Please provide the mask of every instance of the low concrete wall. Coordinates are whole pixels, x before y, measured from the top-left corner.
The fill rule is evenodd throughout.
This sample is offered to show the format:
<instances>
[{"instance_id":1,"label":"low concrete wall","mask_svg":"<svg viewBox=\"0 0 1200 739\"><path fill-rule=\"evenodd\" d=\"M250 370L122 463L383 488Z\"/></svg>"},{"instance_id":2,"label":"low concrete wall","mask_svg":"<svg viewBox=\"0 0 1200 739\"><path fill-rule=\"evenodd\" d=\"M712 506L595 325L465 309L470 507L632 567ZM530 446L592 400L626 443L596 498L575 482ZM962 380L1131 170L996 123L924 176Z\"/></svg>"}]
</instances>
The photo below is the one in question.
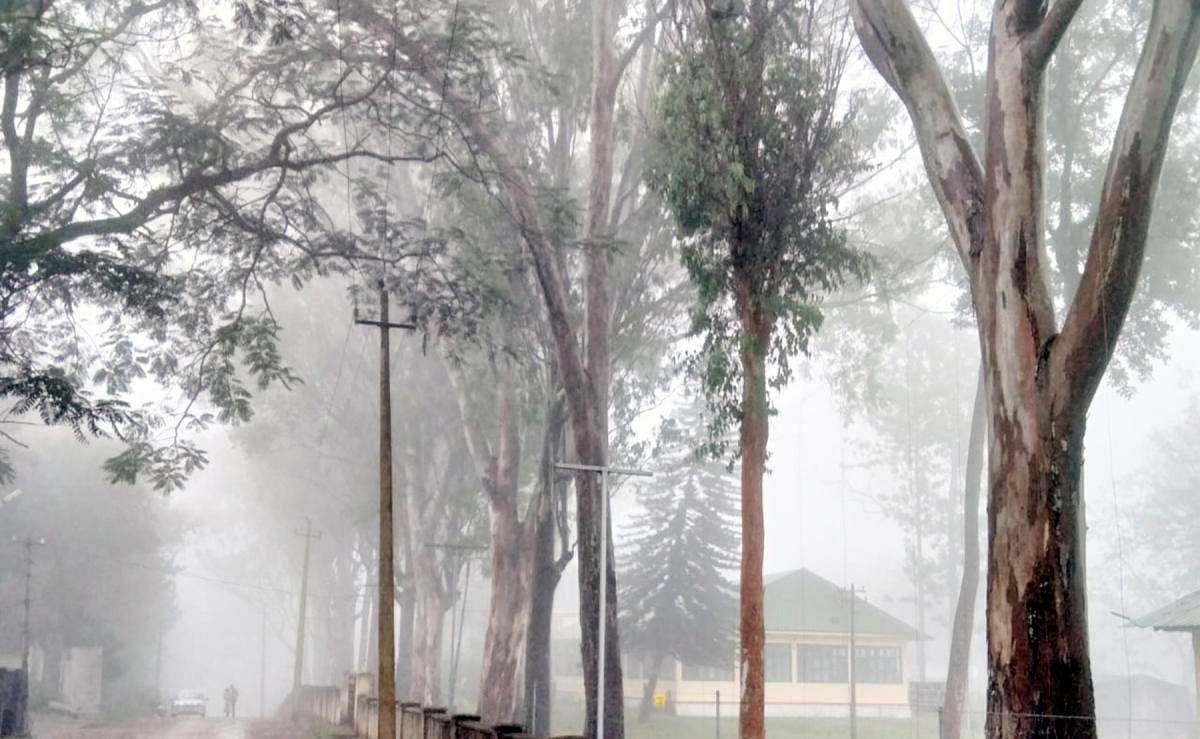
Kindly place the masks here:
<instances>
[{"instance_id":1,"label":"low concrete wall","mask_svg":"<svg viewBox=\"0 0 1200 739\"><path fill-rule=\"evenodd\" d=\"M351 728L358 739L380 739L378 732L379 701L375 696L364 694L363 690L373 685L373 680L366 680L366 675L348 675L343 686L303 686L298 693L288 698L296 715L317 719L332 725L341 725ZM548 739L523 732L523 726L512 724L493 725L481 722L478 715L447 714L445 708L397 702L396 739ZM563 735L552 739L585 739L576 735ZM354 698L352 711L347 711L352 694Z\"/></svg>"},{"instance_id":2,"label":"low concrete wall","mask_svg":"<svg viewBox=\"0 0 1200 739\"><path fill-rule=\"evenodd\" d=\"M0 736L15 736L24 734L26 730L26 714L27 692L25 682L25 673L18 669L12 670L0 668Z\"/></svg>"}]
</instances>

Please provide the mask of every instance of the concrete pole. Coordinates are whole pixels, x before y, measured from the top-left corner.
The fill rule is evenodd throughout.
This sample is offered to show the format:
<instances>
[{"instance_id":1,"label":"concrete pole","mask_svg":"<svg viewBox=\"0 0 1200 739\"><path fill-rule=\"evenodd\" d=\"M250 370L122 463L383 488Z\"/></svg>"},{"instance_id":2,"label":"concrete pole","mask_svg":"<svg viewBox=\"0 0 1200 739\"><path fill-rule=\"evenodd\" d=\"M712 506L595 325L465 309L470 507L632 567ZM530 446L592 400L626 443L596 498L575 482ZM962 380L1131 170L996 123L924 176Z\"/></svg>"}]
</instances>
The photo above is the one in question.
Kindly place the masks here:
<instances>
[{"instance_id":1,"label":"concrete pole","mask_svg":"<svg viewBox=\"0 0 1200 739\"><path fill-rule=\"evenodd\" d=\"M310 552L311 539L320 538L320 532L312 532L311 518L305 517L306 524L305 531L296 533L305 537L305 543L300 594L299 612L293 678L293 707L299 699L299 693L302 683L304 653L306 630L307 593L308 587Z\"/></svg>"}]
</instances>

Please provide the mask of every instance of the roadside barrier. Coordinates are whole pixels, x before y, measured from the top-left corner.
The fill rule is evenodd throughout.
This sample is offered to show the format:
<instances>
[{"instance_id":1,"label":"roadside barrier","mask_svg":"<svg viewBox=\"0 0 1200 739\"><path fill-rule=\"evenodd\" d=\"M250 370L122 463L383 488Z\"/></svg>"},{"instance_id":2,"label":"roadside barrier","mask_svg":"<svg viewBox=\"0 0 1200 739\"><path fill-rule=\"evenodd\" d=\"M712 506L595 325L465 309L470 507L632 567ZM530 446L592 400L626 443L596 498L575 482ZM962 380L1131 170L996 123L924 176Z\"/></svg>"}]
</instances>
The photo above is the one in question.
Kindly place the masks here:
<instances>
[{"instance_id":1,"label":"roadside barrier","mask_svg":"<svg viewBox=\"0 0 1200 739\"><path fill-rule=\"evenodd\" d=\"M344 729L347 735L352 734L360 739L380 739L378 732L379 699L373 694L374 677L364 674L349 674L340 686L303 686L285 701L286 712L292 716L313 718ZM490 724L482 722L478 715L447 713L447 708L423 706L417 703L397 701L396 739L585 739L577 735L560 735L550 738L524 733L521 724Z\"/></svg>"}]
</instances>

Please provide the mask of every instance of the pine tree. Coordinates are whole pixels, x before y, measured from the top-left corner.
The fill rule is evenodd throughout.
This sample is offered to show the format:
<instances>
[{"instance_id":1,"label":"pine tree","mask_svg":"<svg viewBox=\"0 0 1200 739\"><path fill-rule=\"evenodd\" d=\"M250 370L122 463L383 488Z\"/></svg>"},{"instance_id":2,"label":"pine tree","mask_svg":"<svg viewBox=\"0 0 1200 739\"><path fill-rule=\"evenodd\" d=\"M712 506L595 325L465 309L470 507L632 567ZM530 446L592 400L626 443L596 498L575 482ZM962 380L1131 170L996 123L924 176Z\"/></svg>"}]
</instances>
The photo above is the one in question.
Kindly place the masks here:
<instances>
[{"instance_id":1,"label":"pine tree","mask_svg":"<svg viewBox=\"0 0 1200 739\"><path fill-rule=\"evenodd\" d=\"M733 656L737 591L728 574L737 569L739 538L736 480L717 461L697 461L686 428L703 428L703 424L668 419L660 432L658 458L665 460L665 470L638 497L643 511L634 517L626 557L628 564L621 575L622 630L630 650L642 656L647 678L638 719L646 719L664 657L671 657L692 664L728 665Z\"/></svg>"}]
</instances>

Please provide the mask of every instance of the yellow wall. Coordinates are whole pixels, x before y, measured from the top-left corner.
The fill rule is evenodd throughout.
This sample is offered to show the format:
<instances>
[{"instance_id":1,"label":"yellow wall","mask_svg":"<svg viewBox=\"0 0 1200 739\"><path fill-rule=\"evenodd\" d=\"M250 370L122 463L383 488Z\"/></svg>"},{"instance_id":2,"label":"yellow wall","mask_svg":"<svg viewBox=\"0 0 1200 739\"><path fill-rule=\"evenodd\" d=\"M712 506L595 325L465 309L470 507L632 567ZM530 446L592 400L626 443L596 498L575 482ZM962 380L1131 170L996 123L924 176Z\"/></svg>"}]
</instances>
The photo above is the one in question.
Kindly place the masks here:
<instances>
[{"instance_id":1,"label":"yellow wall","mask_svg":"<svg viewBox=\"0 0 1200 739\"><path fill-rule=\"evenodd\" d=\"M908 707L909 657L907 643L894 637L858 635L855 646L876 646L899 647L901 656L901 682L883 684L858 682L856 686L856 704L881 706ZM845 683L768 682L765 686L765 705L798 704L844 706L849 704L849 685ZM719 689L722 704L737 703L738 687L736 681L712 681L682 680L682 665L674 663L674 674L661 674L656 691L670 691L673 702L713 704ZM848 636L841 634L770 632L765 636L768 643L816 644L848 646ZM555 690L582 698L582 678L555 676ZM625 678L624 685L626 702L632 703L640 700L644 683L641 679ZM793 676L797 675L796 652L793 648ZM736 657L731 664L736 676Z\"/></svg>"}]
</instances>

